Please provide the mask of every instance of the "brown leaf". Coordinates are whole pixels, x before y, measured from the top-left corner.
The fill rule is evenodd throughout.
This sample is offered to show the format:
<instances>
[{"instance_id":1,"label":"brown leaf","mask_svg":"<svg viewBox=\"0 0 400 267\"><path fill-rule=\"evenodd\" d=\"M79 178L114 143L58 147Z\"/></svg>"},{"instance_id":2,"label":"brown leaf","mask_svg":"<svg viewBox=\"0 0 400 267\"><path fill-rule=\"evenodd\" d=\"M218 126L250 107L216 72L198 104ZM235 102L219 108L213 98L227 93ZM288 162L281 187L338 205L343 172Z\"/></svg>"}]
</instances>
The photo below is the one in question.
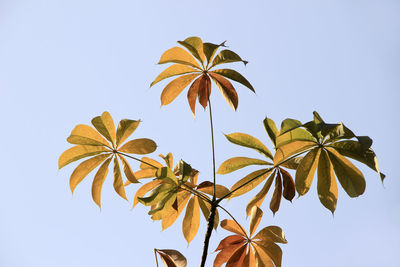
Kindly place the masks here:
<instances>
[{"instance_id":1,"label":"brown leaf","mask_svg":"<svg viewBox=\"0 0 400 267\"><path fill-rule=\"evenodd\" d=\"M188 91L188 92L187 96L189 105L191 109L193 116L195 116L195 107L196 101L200 87L200 84L203 76L202 76L198 78L191 84L191 85Z\"/></svg>"},{"instance_id":2,"label":"brown leaf","mask_svg":"<svg viewBox=\"0 0 400 267\"><path fill-rule=\"evenodd\" d=\"M203 106L204 110L207 106L211 92L211 82L210 78L206 75L203 75L201 80L200 83L198 93L199 103Z\"/></svg>"},{"instance_id":3,"label":"brown leaf","mask_svg":"<svg viewBox=\"0 0 400 267\"><path fill-rule=\"evenodd\" d=\"M160 249L155 249L155 250L160 256L162 260L166 267L186 267L187 265L187 261L186 259L179 251L170 249L164 249L158 250Z\"/></svg>"},{"instance_id":4,"label":"brown leaf","mask_svg":"<svg viewBox=\"0 0 400 267\"><path fill-rule=\"evenodd\" d=\"M238 96L236 91L232 84L225 78L222 76L218 74L214 73L209 73L211 77L228 103L234 110L236 110L238 105Z\"/></svg>"},{"instance_id":5,"label":"brown leaf","mask_svg":"<svg viewBox=\"0 0 400 267\"><path fill-rule=\"evenodd\" d=\"M230 258L227 263L225 267L243 267L242 265L246 255L247 248L248 244L244 245L235 251L235 252Z\"/></svg>"},{"instance_id":6,"label":"brown leaf","mask_svg":"<svg viewBox=\"0 0 400 267\"><path fill-rule=\"evenodd\" d=\"M295 184L292 177L291 176L287 171L281 168L279 168L283 179L283 197L291 202L295 195Z\"/></svg>"}]
</instances>

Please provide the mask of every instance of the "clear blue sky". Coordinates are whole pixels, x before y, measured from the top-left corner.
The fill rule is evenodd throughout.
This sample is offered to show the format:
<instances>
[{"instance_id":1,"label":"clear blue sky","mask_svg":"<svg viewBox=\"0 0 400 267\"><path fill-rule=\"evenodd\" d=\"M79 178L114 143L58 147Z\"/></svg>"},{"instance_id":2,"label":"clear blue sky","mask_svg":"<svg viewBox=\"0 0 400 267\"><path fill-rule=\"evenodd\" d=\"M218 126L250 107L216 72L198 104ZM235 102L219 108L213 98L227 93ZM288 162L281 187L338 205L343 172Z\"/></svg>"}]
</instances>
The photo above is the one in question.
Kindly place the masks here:
<instances>
[{"instance_id":1,"label":"clear blue sky","mask_svg":"<svg viewBox=\"0 0 400 267\"><path fill-rule=\"evenodd\" d=\"M261 122L266 115L279 122L288 117L309 121L315 109L329 122L342 121L359 135L369 135L374 141L373 147L378 156L381 169L388 175L384 187L374 171L361 167L367 182L365 195L351 200L340 188L337 209L334 217L319 203L315 185L305 197L282 203L281 209L274 218L265 203L262 226L279 225L285 232L289 243L283 246L283 267L370 267L375 266L398 267L400 246L399 142L400 58L400 2L395 0L283 1L77 1L1 0L0 5L0 109L3 123L1 127L0 230L0 267L111 267L154 266L153 247L179 249L189 260L189 266L198 266L205 229L204 220L198 235L188 248L180 229L182 218L172 227L162 232L159 222L152 222L142 206L130 211L134 190L129 189L129 203L117 196L112 187L112 180L109 176L104 186L101 212L91 199L90 188L93 175L80 184L72 197L68 184L69 177L76 164L58 171L57 162L59 155L70 146L65 139L76 124L88 122L107 109L116 120L127 118L144 120L133 136L153 138L160 146L154 156L172 151L177 159L182 158L201 171L201 180L211 177L208 114L202 111L193 119L184 94L168 106L161 108L159 98L164 83L149 89L149 84L164 67L155 65L162 52L189 36L199 36L206 41L217 43L227 40L227 45L250 63L245 67L239 64L235 67L248 78L255 87L256 95L238 84L239 108L235 114L216 90L212 93L215 115L217 164L232 156L258 156L245 149L235 147L226 141L222 133L247 132L269 143ZM241 200L232 200L225 206L246 226L244 207L255 192ZM218 182L230 186L246 171L236 175L218 176ZM220 228L212 237L211 252L228 232Z\"/></svg>"}]
</instances>

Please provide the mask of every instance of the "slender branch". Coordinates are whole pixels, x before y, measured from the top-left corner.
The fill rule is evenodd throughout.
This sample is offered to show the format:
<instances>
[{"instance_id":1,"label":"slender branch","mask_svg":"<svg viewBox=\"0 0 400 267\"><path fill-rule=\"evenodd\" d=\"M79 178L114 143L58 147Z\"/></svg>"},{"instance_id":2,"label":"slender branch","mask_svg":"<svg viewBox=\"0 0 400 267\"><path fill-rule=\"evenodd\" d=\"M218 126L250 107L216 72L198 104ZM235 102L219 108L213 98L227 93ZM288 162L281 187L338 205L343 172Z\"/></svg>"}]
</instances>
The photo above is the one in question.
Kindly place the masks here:
<instances>
[{"instance_id":1,"label":"slender branch","mask_svg":"<svg viewBox=\"0 0 400 267\"><path fill-rule=\"evenodd\" d=\"M248 240L249 238L245 230L238 222L230 212L223 207L219 205L216 207L218 207L225 211L235 222L241 229L246 236Z\"/></svg>"},{"instance_id":2,"label":"slender branch","mask_svg":"<svg viewBox=\"0 0 400 267\"><path fill-rule=\"evenodd\" d=\"M158 169L159 167L156 166L147 162L137 158L121 152L117 151L116 152L116 153L130 158L145 164L154 168Z\"/></svg>"},{"instance_id":3,"label":"slender branch","mask_svg":"<svg viewBox=\"0 0 400 267\"><path fill-rule=\"evenodd\" d=\"M187 188L182 188L182 187L180 188L195 195L198 197L202 198L202 199L211 204L212 204L212 202L209 198L198 191L185 184L181 184Z\"/></svg>"},{"instance_id":4,"label":"slender branch","mask_svg":"<svg viewBox=\"0 0 400 267\"><path fill-rule=\"evenodd\" d=\"M213 202L216 198L216 176L215 152L214 138L213 129L212 110L210 99L208 99L209 105L210 126L211 132L212 151L213 163Z\"/></svg>"}]
</instances>

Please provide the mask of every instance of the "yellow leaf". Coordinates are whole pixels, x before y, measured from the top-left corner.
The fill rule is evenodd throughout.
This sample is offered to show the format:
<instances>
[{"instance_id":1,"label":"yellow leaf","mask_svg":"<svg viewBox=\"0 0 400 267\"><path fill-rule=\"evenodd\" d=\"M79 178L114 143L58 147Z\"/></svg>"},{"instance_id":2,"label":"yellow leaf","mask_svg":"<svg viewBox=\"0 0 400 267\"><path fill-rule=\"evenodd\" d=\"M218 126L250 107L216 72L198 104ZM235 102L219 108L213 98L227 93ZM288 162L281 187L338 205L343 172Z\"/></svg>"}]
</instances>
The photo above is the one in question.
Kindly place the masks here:
<instances>
[{"instance_id":1,"label":"yellow leaf","mask_svg":"<svg viewBox=\"0 0 400 267\"><path fill-rule=\"evenodd\" d=\"M271 186L275 176L275 169L274 172L273 172L265 183L263 187L260 191L260 192L255 195L251 201L247 204L246 211L247 216L249 216L253 207L255 206L260 207L266 196Z\"/></svg>"},{"instance_id":2,"label":"yellow leaf","mask_svg":"<svg viewBox=\"0 0 400 267\"><path fill-rule=\"evenodd\" d=\"M260 222L263 215L263 213L261 209L259 207L255 206L254 206L251 211L250 222L249 231L249 235L252 236L256 228L258 227L259 223Z\"/></svg>"},{"instance_id":3,"label":"yellow leaf","mask_svg":"<svg viewBox=\"0 0 400 267\"><path fill-rule=\"evenodd\" d=\"M296 190L300 196L306 194L310 188L312 183L313 179L318 163L321 149L319 148L315 148L310 151L301 161L299 165L296 170L295 179Z\"/></svg>"},{"instance_id":4,"label":"yellow leaf","mask_svg":"<svg viewBox=\"0 0 400 267\"><path fill-rule=\"evenodd\" d=\"M316 146L316 142L306 141L295 141L290 143L289 143L280 147L277 149L273 159L274 164L277 165L279 164L290 157L296 154L307 150L311 148Z\"/></svg>"},{"instance_id":5,"label":"yellow leaf","mask_svg":"<svg viewBox=\"0 0 400 267\"><path fill-rule=\"evenodd\" d=\"M273 169L262 169L255 171L246 176L234 184L230 190L231 192L235 190L237 190L235 192L231 194L229 198L231 198L239 196L253 189L258 185L269 175L272 170ZM240 189L236 189L239 188L240 186Z\"/></svg>"},{"instance_id":6,"label":"yellow leaf","mask_svg":"<svg viewBox=\"0 0 400 267\"><path fill-rule=\"evenodd\" d=\"M242 236L247 236L246 234L240 226L234 221L229 219L224 219L226 220L221 221L220 226L224 229L231 232L238 234Z\"/></svg>"},{"instance_id":7,"label":"yellow leaf","mask_svg":"<svg viewBox=\"0 0 400 267\"><path fill-rule=\"evenodd\" d=\"M92 186L92 197L95 203L101 208L101 193L103 184L108 173L108 167L111 160L111 156L101 165L96 174L93 181Z\"/></svg>"},{"instance_id":8,"label":"yellow leaf","mask_svg":"<svg viewBox=\"0 0 400 267\"><path fill-rule=\"evenodd\" d=\"M162 218L162 230L164 230L171 226L174 223L181 213L186 206L186 204L188 201L191 195L189 192L185 191L180 191L182 192L178 192L176 201L177 205L177 210L173 209L171 209L169 213Z\"/></svg>"},{"instance_id":9,"label":"yellow leaf","mask_svg":"<svg viewBox=\"0 0 400 267\"><path fill-rule=\"evenodd\" d=\"M189 74L187 75L181 76L171 81L163 90L160 97L161 101L161 105L166 105L170 104L184 89L200 74Z\"/></svg>"},{"instance_id":10,"label":"yellow leaf","mask_svg":"<svg viewBox=\"0 0 400 267\"><path fill-rule=\"evenodd\" d=\"M180 47L174 47L164 52L159 61L158 64L173 63L177 63L187 65L189 65L198 69L202 69L201 68L197 61L184 49Z\"/></svg>"},{"instance_id":11,"label":"yellow leaf","mask_svg":"<svg viewBox=\"0 0 400 267\"><path fill-rule=\"evenodd\" d=\"M273 243L268 242L266 243L259 242L255 242L251 244L253 244L256 251L258 255L258 259L259 263L258 266L270 266L281 267L282 255L282 251L279 246ZM273 264L271 266L271 262L272 260Z\"/></svg>"},{"instance_id":12,"label":"yellow leaf","mask_svg":"<svg viewBox=\"0 0 400 267\"><path fill-rule=\"evenodd\" d=\"M212 196L214 191L214 185L212 182L206 181L204 182L203 182L197 186L197 190L203 192ZM215 186L216 190L216 197L219 198L223 197L224 196L229 193L229 189L224 186L216 184Z\"/></svg>"},{"instance_id":13,"label":"yellow leaf","mask_svg":"<svg viewBox=\"0 0 400 267\"><path fill-rule=\"evenodd\" d=\"M360 170L356 167L347 159L336 151L335 149L331 148L327 148L328 153L332 163L336 175L339 181L343 188L350 197L357 197L364 193L366 185L364 177Z\"/></svg>"},{"instance_id":14,"label":"yellow leaf","mask_svg":"<svg viewBox=\"0 0 400 267\"><path fill-rule=\"evenodd\" d=\"M111 151L103 147L95 146L88 146L78 145L68 149L62 153L59 159L58 164L59 169L60 169L68 164L83 158L99 154L103 152L111 152Z\"/></svg>"},{"instance_id":15,"label":"yellow leaf","mask_svg":"<svg viewBox=\"0 0 400 267\"><path fill-rule=\"evenodd\" d=\"M157 147L156 143L152 140L147 138L139 138L141 139L136 139L129 141L122 146L119 150L121 152L133 154L146 154L151 153L155 151Z\"/></svg>"},{"instance_id":16,"label":"yellow leaf","mask_svg":"<svg viewBox=\"0 0 400 267\"><path fill-rule=\"evenodd\" d=\"M108 142L94 129L88 125L78 124L72 131L70 135L67 139L68 142L72 144L84 145L103 146L109 147L111 149Z\"/></svg>"},{"instance_id":17,"label":"yellow leaf","mask_svg":"<svg viewBox=\"0 0 400 267\"><path fill-rule=\"evenodd\" d=\"M197 197L192 197L189 201L188 206L187 204L185 215L183 221L182 227L182 231L187 242L190 243L193 239L197 233L200 223L200 209Z\"/></svg>"},{"instance_id":18,"label":"yellow leaf","mask_svg":"<svg viewBox=\"0 0 400 267\"><path fill-rule=\"evenodd\" d=\"M166 69L157 76L155 80L151 83L150 87L162 80L178 75L185 74L193 72L199 72L199 70L185 65L179 64L174 64Z\"/></svg>"},{"instance_id":19,"label":"yellow leaf","mask_svg":"<svg viewBox=\"0 0 400 267\"><path fill-rule=\"evenodd\" d=\"M138 202L138 198L141 197L142 197L148 192L156 187L162 183L160 180L154 180L150 182L143 185L143 186L138 189L134 197L133 208L135 207Z\"/></svg>"},{"instance_id":20,"label":"yellow leaf","mask_svg":"<svg viewBox=\"0 0 400 267\"><path fill-rule=\"evenodd\" d=\"M282 243L286 244L288 242L286 241L284 233L280 227L276 226L267 226L258 232L253 238L254 239L258 239L259 241L266 242Z\"/></svg>"},{"instance_id":21,"label":"yellow leaf","mask_svg":"<svg viewBox=\"0 0 400 267\"><path fill-rule=\"evenodd\" d=\"M156 177L156 174L157 170L155 169L143 169L145 170L140 170L134 173L135 177L138 179L151 178Z\"/></svg>"},{"instance_id":22,"label":"yellow leaf","mask_svg":"<svg viewBox=\"0 0 400 267\"><path fill-rule=\"evenodd\" d=\"M157 161L153 159L146 157L142 157L142 161L140 165L140 169L144 170L149 169L157 170L155 169L159 168L163 167L163 165ZM156 168L152 167L155 166Z\"/></svg>"},{"instance_id":23,"label":"yellow leaf","mask_svg":"<svg viewBox=\"0 0 400 267\"><path fill-rule=\"evenodd\" d=\"M117 129L116 138L116 145L117 147L122 143L135 131L138 126L140 122L140 120L137 121L135 120L124 119L120 121Z\"/></svg>"},{"instance_id":24,"label":"yellow leaf","mask_svg":"<svg viewBox=\"0 0 400 267\"><path fill-rule=\"evenodd\" d=\"M318 191L318 195L321 203L333 213L335 212L338 194L338 190L333 168L332 164L326 151L322 149L318 165L318 183L317 187Z\"/></svg>"},{"instance_id":25,"label":"yellow leaf","mask_svg":"<svg viewBox=\"0 0 400 267\"><path fill-rule=\"evenodd\" d=\"M168 153L167 156L165 156L161 154L159 155L162 159L163 157L163 159L168 167L172 170L173 168L173 157L172 153Z\"/></svg>"},{"instance_id":26,"label":"yellow leaf","mask_svg":"<svg viewBox=\"0 0 400 267\"><path fill-rule=\"evenodd\" d=\"M108 112L102 112L104 113L100 116L96 117L92 119L92 123L95 128L109 141L113 144L114 144L116 136L115 127L115 125L111 116Z\"/></svg>"},{"instance_id":27,"label":"yellow leaf","mask_svg":"<svg viewBox=\"0 0 400 267\"><path fill-rule=\"evenodd\" d=\"M104 160L108 157L109 157L109 154L103 154L96 156L85 161L84 161L77 166L73 172L70 178L70 187L72 194L78 184L94 169Z\"/></svg>"},{"instance_id":28,"label":"yellow leaf","mask_svg":"<svg viewBox=\"0 0 400 267\"><path fill-rule=\"evenodd\" d=\"M222 163L219 167L217 173L220 174L227 174L242 168L252 165L272 165L272 163L262 160L253 158L243 157L235 157L227 160Z\"/></svg>"},{"instance_id":29,"label":"yellow leaf","mask_svg":"<svg viewBox=\"0 0 400 267\"><path fill-rule=\"evenodd\" d=\"M135 176L130 166L126 160L125 159L125 158L120 155L119 156L119 157L121 160L123 168L125 175L127 178L131 183L139 183L139 182Z\"/></svg>"},{"instance_id":30,"label":"yellow leaf","mask_svg":"<svg viewBox=\"0 0 400 267\"><path fill-rule=\"evenodd\" d=\"M179 45L180 44L189 50L193 56L197 58L203 65L205 60L205 55L203 49L203 43L200 37L190 37L188 38L187 38L183 41L178 41Z\"/></svg>"},{"instance_id":31,"label":"yellow leaf","mask_svg":"<svg viewBox=\"0 0 400 267\"><path fill-rule=\"evenodd\" d=\"M121 173L117 157L114 157L114 167L113 184L114 188L117 193L123 198L127 200L124 187Z\"/></svg>"}]
</instances>

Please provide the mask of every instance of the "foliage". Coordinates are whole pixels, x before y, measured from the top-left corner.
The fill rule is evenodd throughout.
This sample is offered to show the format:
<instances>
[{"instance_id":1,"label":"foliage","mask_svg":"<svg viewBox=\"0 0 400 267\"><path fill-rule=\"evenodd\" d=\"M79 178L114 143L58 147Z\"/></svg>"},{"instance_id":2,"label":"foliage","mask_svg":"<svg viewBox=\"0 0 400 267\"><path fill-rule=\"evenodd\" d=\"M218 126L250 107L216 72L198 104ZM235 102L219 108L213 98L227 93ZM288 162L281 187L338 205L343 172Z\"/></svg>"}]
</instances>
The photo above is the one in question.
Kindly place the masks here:
<instances>
[{"instance_id":1,"label":"foliage","mask_svg":"<svg viewBox=\"0 0 400 267\"><path fill-rule=\"evenodd\" d=\"M320 202L333 213L336 208L338 193L337 179L349 197L356 197L364 193L366 184L364 176L351 160L363 163L378 173L383 181L386 176L379 171L376 155L371 148L372 139L366 136L357 136L342 123L325 123L318 113L314 112L313 120L306 123L293 119L285 119L282 123L279 131L273 119L265 118L263 124L273 146L273 152L257 138L245 133L232 133L225 136L230 143L258 151L264 158L254 158L238 156L227 159L221 164L216 173L212 114L210 98L212 80L235 111L238 105L238 96L236 90L228 79L240 83L254 92L253 86L237 71L230 69L214 69L221 64L239 62L247 63L234 52L225 48L225 42L219 44L205 43L198 37L191 37L178 42L183 47L174 47L168 50L161 56L159 64L174 63L156 77L151 86L167 78L176 77L166 85L161 94L161 105L168 105L190 84L187 96L189 105L194 116L196 100L205 108L209 106L213 163L213 181L199 181L199 171L181 159L174 167L174 158L172 154L160 155L164 163L146 156L138 158L129 154L144 155L154 152L157 147L155 142L147 138L135 139L125 142L138 126L141 120L122 119L116 129L111 115L107 112L92 119L93 127L80 124L73 129L66 141L75 145L62 153L59 159L59 168L85 158L73 171L70 180L71 192L91 172L98 167L92 185L92 197L97 205L101 207L101 191L112 159L113 163L113 187L122 198L127 199L124 187L147 180L137 190L133 199L133 208L139 203L149 207L149 214L152 220L160 221L163 230L171 226L185 209L182 225L183 236L189 244L197 234L200 224L201 212L208 223L201 263L201 267L205 266L210 238L213 231L219 226L235 234L220 240L213 266L240 267L265 266L278 267L282 266L282 250L276 243L287 243L282 229L277 226L268 226L255 233L263 214L261 207L274 182L274 187L269 207L274 215L279 210L282 196L289 201L308 192L317 171L317 189ZM223 200L241 196L248 193L263 182L261 190L251 199L246 208L246 214L250 217L248 234L230 212L221 205ZM153 249L158 267L158 256L166 267L187 267L187 260L180 252L172 249ZM226 175L246 167L259 167L234 183L230 189L216 183L216 174ZM135 172L128 163L128 158L141 163ZM221 209L232 219L224 219L219 223ZM296 172L293 180L291 172ZM122 164L123 170L121 171L119 160ZM126 177L124 181L122 171Z\"/></svg>"},{"instance_id":2,"label":"foliage","mask_svg":"<svg viewBox=\"0 0 400 267\"><path fill-rule=\"evenodd\" d=\"M182 41L178 41L179 44L186 48L186 50L180 47L174 47L164 52L157 64L175 63L159 74L150 86L152 86L161 81L170 77L179 76L171 81L163 90L161 94L161 105L168 105L191 83L187 94L188 102L194 116L195 114L195 105L197 98L204 109L207 107L211 93L211 80L214 82L229 105L235 110L238 108L238 96L236 90L228 79L235 81L247 87L254 92L254 88L241 74L234 70L230 69L212 69L216 66L227 63L242 62L246 65L247 61L242 60L239 55L232 51L227 49L223 49L217 54L218 49L225 46L225 42L218 45L210 43L203 43L199 37L190 37Z\"/></svg>"},{"instance_id":3,"label":"foliage","mask_svg":"<svg viewBox=\"0 0 400 267\"><path fill-rule=\"evenodd\" d=\"M121 146L122 143L135 131L141 120L132 120L124 119L120 121L116 131L115 126L112 118L108 112L104 112L101 116L95 117L91 121L95 129L87 125L80 124L75 127L67 139L68 142L76 145L62 153L58 162L59 170L68 164L86 157L92 157L84 161L77 166L73 172L70 179L70 189L73 192L78 184L92 171L101 164L102 164L96 173L92 185L92 197L98 206L101 207L101 192L103 184L108 173L108 167L112 159L114 159L113 176L113 185L115 190L122 198L126 199L126 196L124 187L118 158L121 160L124 174L129 181L133 183L138 183L137 179L134 174L123 153L134 154L146 154L154 152L157 146L153 140L145 138L130 140Z\"/></svg>"}]
</instances>

